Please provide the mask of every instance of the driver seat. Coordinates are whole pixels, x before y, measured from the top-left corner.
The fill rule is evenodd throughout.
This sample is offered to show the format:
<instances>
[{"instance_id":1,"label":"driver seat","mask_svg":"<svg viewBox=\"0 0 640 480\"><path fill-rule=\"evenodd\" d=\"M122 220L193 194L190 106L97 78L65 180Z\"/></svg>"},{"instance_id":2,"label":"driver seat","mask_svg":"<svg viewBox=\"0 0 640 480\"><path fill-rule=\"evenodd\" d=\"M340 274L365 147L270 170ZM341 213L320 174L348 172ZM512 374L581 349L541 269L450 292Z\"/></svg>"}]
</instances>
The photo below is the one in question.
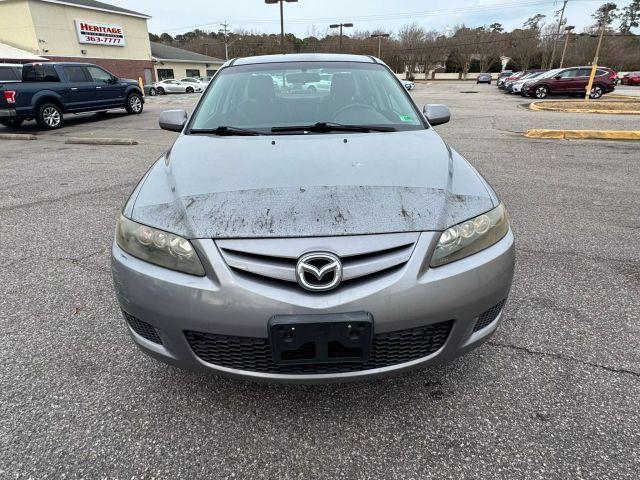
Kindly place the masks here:
<instances>
[{"instance_id":1,"label":"driver seat","mask_svg":"<svg viewBox=\"0 0 640 480\"><path fill-rule=\"evenodd\" d=\"M356 94L356 84L353 75L349 73L335 73L332 78L329 96L320 103L318 111L318 121L323 122L328 122L333 121L335 115L341 108L358 102Z\"/></svg>"},{"instance_id":2,"label":"driver seat","mask_svg":"<svg viewBox=\"0 0 640 480\"><path fill-rule=\"evenodd\" d=\"M277 102L273 81L271 75L256 75L250 77L247 89L247 94L248 98L237 107L251 123L257 125L268 123L273 123L274 113L279 111L275 106Z\"/></svg>"}]
</instances>

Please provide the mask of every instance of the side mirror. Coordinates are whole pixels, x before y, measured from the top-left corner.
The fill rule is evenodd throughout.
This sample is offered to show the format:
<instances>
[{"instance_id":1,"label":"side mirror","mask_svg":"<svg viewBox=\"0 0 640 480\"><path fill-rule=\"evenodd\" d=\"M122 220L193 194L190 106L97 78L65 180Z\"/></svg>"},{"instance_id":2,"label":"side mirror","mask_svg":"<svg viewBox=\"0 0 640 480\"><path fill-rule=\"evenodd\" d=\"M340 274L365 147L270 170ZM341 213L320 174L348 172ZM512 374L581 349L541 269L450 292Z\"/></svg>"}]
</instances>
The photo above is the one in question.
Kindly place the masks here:
<instances>
[{"instance_id":1,"label":"side mirror","mask_svg":"<svg viewBox=\"0 0 640 480\"><path fill-rule=\"evenodd\" d=\"M112 77L108 80L108 83L110 83L114 84L119 82L119 78L114 76Z\"/></svg>"},{"instance_id":2,"label":"side mirror","mask_svg":"<svg viewBox=\"0 0 640 480\"><path fill-rule=\"evenodd\" d=\"M160 128L165 130L177 132L181 132L183 129L188 119L188 116L185 110L166 110L161 113L159 120L159 124Z\"/></svg>"},{"instance_id":3,"label":"side mirror","mask_svg":"<svg viewBox=\"0 0 640 480\"><path fill-rule=\"evenodd\" d=\"M447 105L441 104L428 104L423 107L423 112L428 121L430 125L434 126L446 123L450 121L450 111Z\"/></svg>"},{"instance_id":4,"label":"side mirror","mask_svg":"<svg viewBox=\"0 0 640 480\"><path fill-rule=\"evenodd\" d=\"M553 79L559 80L563 77L561 75L557 75L553 77L555 78Z\"/></svg>"}]
</instances>

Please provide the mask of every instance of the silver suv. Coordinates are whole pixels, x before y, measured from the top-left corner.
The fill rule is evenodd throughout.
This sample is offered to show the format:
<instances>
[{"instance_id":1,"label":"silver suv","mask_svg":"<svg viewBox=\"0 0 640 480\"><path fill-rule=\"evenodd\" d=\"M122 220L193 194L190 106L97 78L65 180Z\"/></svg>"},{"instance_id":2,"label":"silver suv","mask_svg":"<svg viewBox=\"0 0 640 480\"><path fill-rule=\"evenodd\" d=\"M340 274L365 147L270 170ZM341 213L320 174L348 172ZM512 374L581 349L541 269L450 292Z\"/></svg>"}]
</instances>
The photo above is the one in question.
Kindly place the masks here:
<instances>
[{"instance_id":1,"label":"silver suv","mask_svg":"<svg viewBox=\"0 0 640 480\"><path fill-rule=\"evenodd\" d=\"M226 62L202 97L190 120L182 109L164 112L160 118L161 128L182 132L170 150L157 161L138 184L119 216L112 256L112 271L116 293L133 340L145 352L165 362L185 368L266 381L283 382L332 382L377 377L436 362L448 361L481 344L495 331L510 289L514 268L514 240L503 204L479 173L461 156L445 144L432 127L450 120L448 107L428 104L421 113L394 74L379 60L368 56L307 54L245 58ZM327 90L301 95L286 86L314 84L322 80L330 84Z\"/></svg>"}]
</instances>

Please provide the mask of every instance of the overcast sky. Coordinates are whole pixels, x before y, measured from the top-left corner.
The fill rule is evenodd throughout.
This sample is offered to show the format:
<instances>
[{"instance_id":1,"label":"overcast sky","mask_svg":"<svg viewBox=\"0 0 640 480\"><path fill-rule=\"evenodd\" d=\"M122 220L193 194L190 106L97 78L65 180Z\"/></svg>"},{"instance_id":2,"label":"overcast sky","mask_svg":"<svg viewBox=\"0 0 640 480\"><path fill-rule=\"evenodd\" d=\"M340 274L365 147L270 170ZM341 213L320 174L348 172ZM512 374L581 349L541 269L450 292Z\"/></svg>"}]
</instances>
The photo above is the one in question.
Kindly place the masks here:
<instances>
[{"instance_id":1,"label":"overcast sky","mask_svg":"<svg viewBox=\"0 0 640 480\"><path fill-rule=\"evenodd\" d=\"M356 30L380 30L396 32L405 24L415 22L430 30L444 31L445 27L458 25L477 26L500 22L508 30L522 25L525 20L536 13L546 14L549 20L562 4L562 0L431 0L299 0L298 2L285 4L285 30L303 38L315 30L316 35L323 35L331 22L353 22ZM279 32L279 9L277 5L267 5L261 0L141 0L134 2L127 0L102 0L109 3L142 12L153 17L149 23L149 30L157 35L165 31L174 35L197 28L205 30L218 30L220 22L228 21L231 29L275 33ZM578 32L593 22L590 15L606 0L569 0L566 15L569 25L575 25ZM629 4L629 0L616 1L619 7Z\"/></svg>"}]
</instances>

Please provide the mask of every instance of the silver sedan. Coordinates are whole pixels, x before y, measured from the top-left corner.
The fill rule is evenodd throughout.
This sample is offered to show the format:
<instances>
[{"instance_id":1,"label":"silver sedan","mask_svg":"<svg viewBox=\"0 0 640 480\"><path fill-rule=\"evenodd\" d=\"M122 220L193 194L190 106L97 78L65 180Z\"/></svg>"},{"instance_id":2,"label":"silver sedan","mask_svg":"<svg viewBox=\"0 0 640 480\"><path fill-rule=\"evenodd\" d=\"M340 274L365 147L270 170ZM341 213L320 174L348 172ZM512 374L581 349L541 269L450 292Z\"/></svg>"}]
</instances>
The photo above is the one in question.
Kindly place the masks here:
<instances>
[{"instance_id":1,"label":"silver sedan","mask_svg":"<svg viewBox=\"0 0 640 480\"><path fill-rule=\"evenodd\" d=\"M447 146L432 127L448 122L451 113L445 105L428 105L421 111L385 64L370 56L307 54L245 58L224 64L189 118L184 110L170 110L160 115L160 127L181 133L169 151L146 173L121 211L112 252L112 273L117 297L133 341L148 355L179 367L269 382L337 382L379 377L430 364L448 361L484 343L498 328L514 274L514 240L504 204L480 174L456 151ZM308 97L276 88L274 79L302 75L331 74L329 92Z\"/></svg>"}]
</instances>

